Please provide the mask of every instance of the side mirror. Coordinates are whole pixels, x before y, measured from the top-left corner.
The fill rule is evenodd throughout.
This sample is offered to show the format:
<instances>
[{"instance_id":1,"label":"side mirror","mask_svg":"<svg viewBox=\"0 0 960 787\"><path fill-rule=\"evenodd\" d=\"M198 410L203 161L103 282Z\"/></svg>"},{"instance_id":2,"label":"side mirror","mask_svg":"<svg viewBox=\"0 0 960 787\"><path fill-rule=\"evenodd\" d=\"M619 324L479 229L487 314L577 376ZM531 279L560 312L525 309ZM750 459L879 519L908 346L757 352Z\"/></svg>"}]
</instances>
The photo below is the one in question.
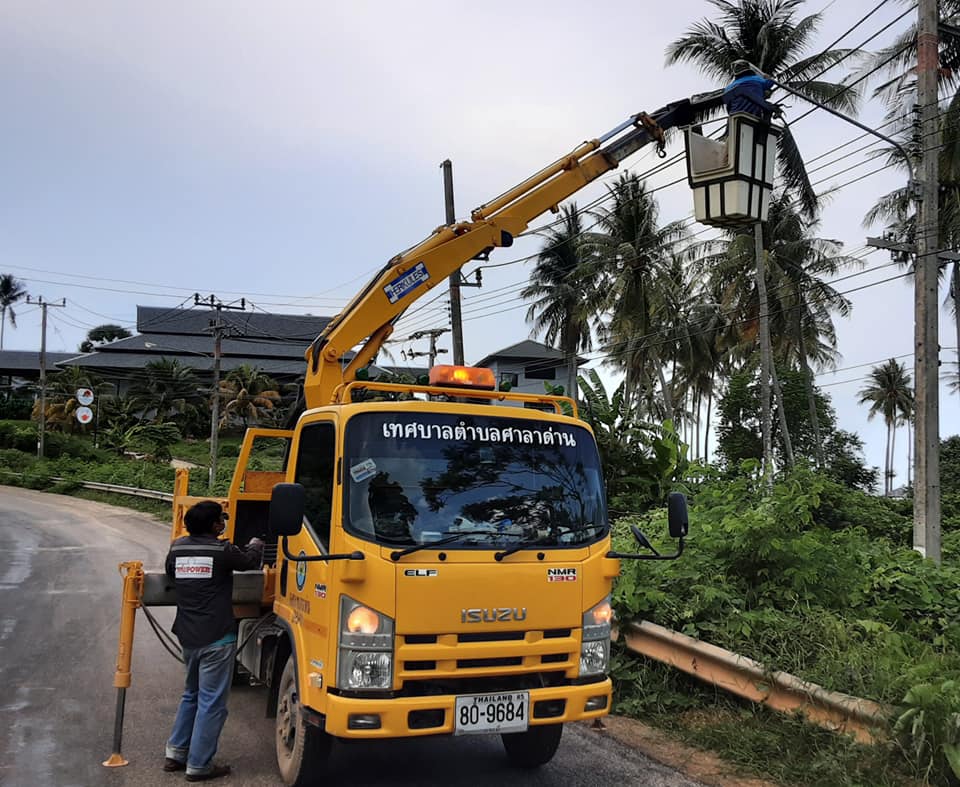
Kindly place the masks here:
<instances>
[{"instance_id":1,"label":"side mirror","mask_svg":"<svg viewBox=\"0 0 960 787\"><path fill-rule=\"evenodd\" d=\"M302 527L305 505L305 490L301 484L291 483L278 483L273 488L271 496L268 519L269 532L275 536L293 536L299 533Z\"/></svg>"},{"instance_id":2,"label":"side mirror","mask_svg":"<svg viewBox=\"0 0 960 787\"><path fill-rule=\"evenodd\" d=\"M687 536L689 524L686 500L685 496L681 493L674 492L669 494L668 503L668 519L670 536L673 538L681 539Z\"/></svg>"}]
</instances>

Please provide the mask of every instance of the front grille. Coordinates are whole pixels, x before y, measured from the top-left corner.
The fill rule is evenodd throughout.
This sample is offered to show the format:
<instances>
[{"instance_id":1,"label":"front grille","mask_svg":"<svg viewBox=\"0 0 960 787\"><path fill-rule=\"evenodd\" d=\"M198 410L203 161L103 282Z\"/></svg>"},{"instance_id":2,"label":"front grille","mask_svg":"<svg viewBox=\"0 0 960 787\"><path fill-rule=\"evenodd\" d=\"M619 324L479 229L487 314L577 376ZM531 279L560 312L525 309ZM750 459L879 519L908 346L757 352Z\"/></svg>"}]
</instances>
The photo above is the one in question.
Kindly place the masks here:
<instances>
[{"instance_id":1,"label":"front grille","mask_svg":"<svg viewBox=\"0 0 960 787\"><path fill-rule=\"evenodd\" d=\"M515 676L530 676L529 680L523 677L519 681L520 688L542 686L542 670L557 671L558 676L575 671L580 644L570 628L522 631L467 631L436 634L405 634L400 641L396 655L401 680L406 688L423 681L449 682L490 676L490 671L501 670ZM503 690L510 690L518 683L507 684ZM434 691L428 687L423 693L430 694Z\"/></svg>"},{"instance_id":2,"label":"front grille","mask_svg":"<svg viewBox=\"0 0 960 787\"><path fill-rule=\"evenodd\" d=\"M486 658L464 659L457 660L457 667L460 669L483 668L517 666L522 665L522 657L497 657L493 658Z\"/></svg>"},{"instance_id":3,"label":"front grille","mask_svg":"<svg viewBox=\"0 0 960 787\"><path fill-rule=\"evenodd\" d=\"M436 669L436 662L429 660L421 660L417 661L404 661L404 669L408 671L430 671Z\"/></svg>"},{"instance_id":4,"label":"front grille","mask_svg":"<svg viewBox=\"0 0 960 787\"><path fill-rule=\"evenodd\" d=\"M437 644L437 635L423 634L405 635L404 640L406 644Z\"/></svg>"},{"instance_id":5,"label":"front grille","mask_svg":"<svg viewBox=\"0 0 960 787\"><path fill-rule=\"evenodd\" d=\"M491 632L475 632L463 633L458 635L458 642L463 643L492 642L497 641L519 641L525 638L527 632L519 631L495 631Z\"/></svg>"}]
</instances>

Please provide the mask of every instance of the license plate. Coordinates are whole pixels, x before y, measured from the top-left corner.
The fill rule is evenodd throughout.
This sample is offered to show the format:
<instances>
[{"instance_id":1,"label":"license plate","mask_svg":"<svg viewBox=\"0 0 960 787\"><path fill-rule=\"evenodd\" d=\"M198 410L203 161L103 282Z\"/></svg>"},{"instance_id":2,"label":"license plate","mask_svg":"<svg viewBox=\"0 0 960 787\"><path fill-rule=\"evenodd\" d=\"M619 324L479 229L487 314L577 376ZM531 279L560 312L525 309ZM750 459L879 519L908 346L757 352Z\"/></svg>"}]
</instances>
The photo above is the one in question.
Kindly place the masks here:
<instances>
[{"instance_id":1,"label":"license plate","mask_svg":"<svg viewBox=\"0 0 960 787\"><path fill-rule=\"evenodd\" d=\"M526 731L528 727L529 707L529 692L510 692L512 693L461 696L456 697L454 735L493 733L509 733Z\"/></svg>"}]
</instances>

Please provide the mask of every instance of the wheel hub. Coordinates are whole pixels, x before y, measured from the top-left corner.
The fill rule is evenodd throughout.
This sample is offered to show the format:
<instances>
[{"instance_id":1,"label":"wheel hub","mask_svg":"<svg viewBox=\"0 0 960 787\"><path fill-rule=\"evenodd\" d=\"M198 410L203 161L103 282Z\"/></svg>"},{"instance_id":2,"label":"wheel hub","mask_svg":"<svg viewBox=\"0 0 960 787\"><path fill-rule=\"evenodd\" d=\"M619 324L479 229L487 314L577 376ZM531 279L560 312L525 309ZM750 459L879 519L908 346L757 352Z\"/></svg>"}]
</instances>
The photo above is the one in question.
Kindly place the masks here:
<instances>
[{"instance_id":1,"label":"wheel hub","mask_svg":"<svg viewBox=\"0 0 960 787\"><path fill-rule=\"evenodd\" d=\"M293 749L295 738L298 703L295 690L292 685L282 697L278 707L278 722L277 727L280 740L288 751Z\"/></svg>"}]
</instances>

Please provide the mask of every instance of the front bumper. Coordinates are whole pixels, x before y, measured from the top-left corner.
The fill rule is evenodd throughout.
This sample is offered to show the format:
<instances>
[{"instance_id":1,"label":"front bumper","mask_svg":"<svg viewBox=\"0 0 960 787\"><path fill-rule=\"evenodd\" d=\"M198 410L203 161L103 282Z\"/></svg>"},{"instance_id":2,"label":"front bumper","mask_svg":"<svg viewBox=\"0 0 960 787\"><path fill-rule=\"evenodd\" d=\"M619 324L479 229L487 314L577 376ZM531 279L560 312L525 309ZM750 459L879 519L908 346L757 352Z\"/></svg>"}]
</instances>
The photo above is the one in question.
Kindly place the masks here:
<instances>
[{"instance_id":1,"label":"front bumper","mask_svg":"<svg viewBox=\"0 0 960 787\"><path fill-rule=\"evenodd\" d=\"M447 695L386 699L355 699L331 694L327 696L326 732L338 737L356 739L399 738L454 733L455 695ZM530 689L531 725L562 723L606 716L610 710L612 687L611 679L583 685ZM350 729L350 719L357 716L379 716L380 727L375 729ZM585 707L588 701L601 697L607 698L601 709L587 711Z\"/></svg>"}]
</instances>

